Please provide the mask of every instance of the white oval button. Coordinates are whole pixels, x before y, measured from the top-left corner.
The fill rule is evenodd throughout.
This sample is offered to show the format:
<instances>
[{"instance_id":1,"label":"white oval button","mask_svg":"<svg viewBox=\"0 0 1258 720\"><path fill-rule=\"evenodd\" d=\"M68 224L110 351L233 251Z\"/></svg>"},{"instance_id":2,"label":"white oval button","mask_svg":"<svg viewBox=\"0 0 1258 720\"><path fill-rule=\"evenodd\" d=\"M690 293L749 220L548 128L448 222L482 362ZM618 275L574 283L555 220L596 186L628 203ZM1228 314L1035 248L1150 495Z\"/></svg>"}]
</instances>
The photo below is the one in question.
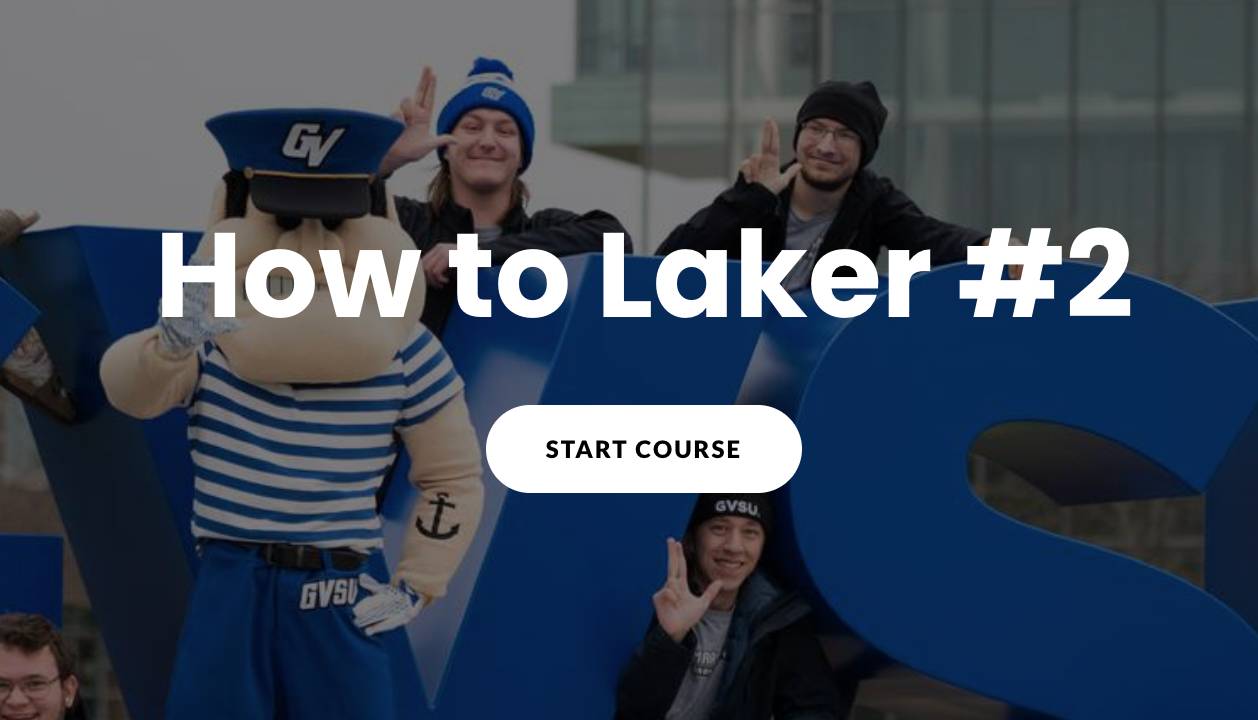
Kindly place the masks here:
<instances>
[{"instance_id":1,"label":"white oval button","mask_svg":"<svg viewBox=\"0 0 1258 720\"><path fill-rule=\"evenodd\" d=\"M799 468L803 446L797 429L789 418L774 408L758 405L527 405L514 408L500 416L488 434L486 453L489 466L499 481L512 490L534 493L728 493L769 492L785 484Z\"/></svg>"}]
</instances>

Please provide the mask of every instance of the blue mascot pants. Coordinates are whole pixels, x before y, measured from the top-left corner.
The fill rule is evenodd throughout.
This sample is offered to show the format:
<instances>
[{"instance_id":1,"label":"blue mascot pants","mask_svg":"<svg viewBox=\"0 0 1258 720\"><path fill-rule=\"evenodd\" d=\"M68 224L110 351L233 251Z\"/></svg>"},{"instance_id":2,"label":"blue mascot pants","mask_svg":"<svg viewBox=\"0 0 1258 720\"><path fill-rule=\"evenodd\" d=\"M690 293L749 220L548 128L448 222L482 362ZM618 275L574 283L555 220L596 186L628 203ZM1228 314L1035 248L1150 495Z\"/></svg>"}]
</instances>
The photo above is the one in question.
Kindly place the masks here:
<instances>
[{"instance_id":1,"label":"blue mascot pants","mask_svg":"<svg viewBox=\"0 0 1258 720\"><path fill-rule=\"evenodd\" d=\"M393 719L394 713L389 660L381 639L367 636L353 624L353 604L367 595L357 587L358 573L365 572L387 583L383 558L377 551L359 571L332 570L325 554L325 570L314 571L282 568L267 564L254 549L212 540L204 545L201 565L184 623L166 713L168 720L188 720Z\"/></svg>"}]
</instances>

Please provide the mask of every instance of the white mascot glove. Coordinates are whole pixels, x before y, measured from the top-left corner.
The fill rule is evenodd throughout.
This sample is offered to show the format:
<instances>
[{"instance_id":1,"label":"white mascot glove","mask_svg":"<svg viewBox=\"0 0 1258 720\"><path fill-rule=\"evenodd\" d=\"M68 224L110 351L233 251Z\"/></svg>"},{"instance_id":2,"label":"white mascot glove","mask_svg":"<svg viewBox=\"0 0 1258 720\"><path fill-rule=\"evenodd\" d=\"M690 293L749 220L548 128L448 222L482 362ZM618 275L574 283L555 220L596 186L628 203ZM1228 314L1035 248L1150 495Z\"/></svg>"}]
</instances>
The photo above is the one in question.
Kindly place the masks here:
<instances>
[{"instance_id":1,"label":"white mascot glove","mask_svg":"<svg viewBox=\"0 0 1258 720\"><path fill-rule=\"evenodd\" d=\"M371 594L356 604L353 609L355 625L370 636L403 626L419 614L424 605L424 599L403 582L396 586L380 582L366 573L361 573L358 580L359 587Z\"/></svg>"},{"instance_id":2,"label":"white mascot glove","mask_svg":"<svg viewBox=\"0 0 1258 720\"><path fill-rule=\"evenodd\" d=\"M158 322L159 336L159 346L162 354L169 358L179 358L186 357L203 343L219 335L241 329L244 325L234 318L216 318L213 313L213 285L206 283L190 283L183 284L183 317L161 317Z\"/></svg>"}]
</instances>

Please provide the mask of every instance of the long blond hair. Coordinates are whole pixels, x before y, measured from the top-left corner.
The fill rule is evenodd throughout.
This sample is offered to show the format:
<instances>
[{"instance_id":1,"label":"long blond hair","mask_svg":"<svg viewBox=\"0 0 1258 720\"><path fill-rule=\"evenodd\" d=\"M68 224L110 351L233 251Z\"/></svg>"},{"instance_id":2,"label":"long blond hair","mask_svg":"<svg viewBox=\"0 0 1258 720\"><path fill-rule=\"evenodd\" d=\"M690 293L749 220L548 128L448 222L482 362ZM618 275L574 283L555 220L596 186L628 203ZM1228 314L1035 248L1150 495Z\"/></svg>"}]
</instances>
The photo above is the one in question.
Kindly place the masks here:
<instances>
[{"instance_id":1,"label":"long blond hair","mask_svg":"<svg viewBox=\"0 0 1258 720\"><path fill-rule=\"evenodd\" d=\"M435 215L444 211L453 203L452 180L448 161L443 159L437 174L429 184L427 198ZM530 193L525 183L517 175L512 179L511 198L511 207L525 207L529 201Z\"/></svg>"}]
</instances>

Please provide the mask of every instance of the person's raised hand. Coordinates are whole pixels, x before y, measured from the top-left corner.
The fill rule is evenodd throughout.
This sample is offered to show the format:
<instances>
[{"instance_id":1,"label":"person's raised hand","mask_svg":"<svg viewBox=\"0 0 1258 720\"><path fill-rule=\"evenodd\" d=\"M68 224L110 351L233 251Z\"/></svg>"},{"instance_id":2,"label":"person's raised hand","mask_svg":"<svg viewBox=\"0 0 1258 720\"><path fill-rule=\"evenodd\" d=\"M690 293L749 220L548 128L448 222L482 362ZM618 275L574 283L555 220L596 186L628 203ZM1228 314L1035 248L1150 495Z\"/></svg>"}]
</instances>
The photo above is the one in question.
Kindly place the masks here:
<instances>
[{"instance_id":1,"label":"person's raised hand","mask_svg":"<svg viewBox=\"0 0 1258 720\"><path fill-rule=\"evenodd\" d=\"M453 135L447 134L433 136L432 131L436 86L436 77L431 68L424 65L414 96L403 98L397 109L391 116L407 125L405 129L390 149L383 160L379 171L380 175L388 175L407 164L420 160L436 149L456 142Z\"/></svg>"},{"instance_id":2,"label":"person's raised hand","mask_svg":"<svg viewBox=\"0 0 1258 720\"><path fill-rule=\"evenodd\" d=\"M442 288L450 282L450 269L449 258L450 252L456 248L455 243L439 243L421 253L421 261L426 281L433 287Z\"/></svg>"},{"instance_id":3,"label":"person's raised hand","mask_svg":"<svg viewBox=\"0 0 1258 720\"><path fill-rule=\"evenodd\" d=\"M210 284L187 282L182 285L182 315L178 317L160 317L158 323L158 353L169 360L185 359L204 343L224 334L239 330L244 326L238 319L230 317L216 317L214 313L214 286ZM191 264L205 264L194 258Z\"/></svg>"},{"instance_id":4,"label":"person's raised hand","mask_svg":"<svg viewBox=\"0 0 1258 720\"><path fill-rule=\"evenodd\" d=\"M775 195L781 193L799 172L800 166L795 162L784 171L781 170L780 155L780 134L775 120L769 119L762 125L760 151L751 155L740 165L740 173L747 183L760 183Z\"/></svg>"},{"instance_id":5,"label":"person's raised hand","mask_svg":"<svg viewBox=\"0 0 1258 720\"><path fill-rule=\"evenodd\" d=\"M1008 265L1008 272L1011 279L1016 280L1020 280L1023 273L1023 265ZM1028 244L1020 238L1011 236L1009 243L1011 245L1025 245Z\"/></svg>"},{"instance_id":6,"label":"person's raised hand","mask_svg":"<svg viewBox=\"0 0 1258 720\"><path fill-rule=\"evenodd\" d=\"M1020 280L1023 273L1023 265L1009 264L1007 268L1010 279L1015 280ZM1024 246L1028 244L1019 237L1014 236L1010 236L1007 246ZM989 245L990 237L982 240L979 245Z\"/></svg>"},{"instance_id":7,"label":"person's raised hand","mask_svg":"<svg viewBox=\"0 0 1258 720\"><path fill-rule=\"evenodd\" d=\"M664 585L652 598L659 626L675 641L680 643L686 635L699 621L708 610L722 588L720 580L712 581L703 593L697 596L691 592L687 579L687 564L681 544L670 537L667 541L668 549L668 560L667 575Z\"/></svg>"},{"instance_id":8,"label":"person's raised hand","mask_svg":"<svg viewBox=\"0 0 1258 720\"><path fill-rule=\"evenodd\" d=\"M39 213L35 211L17 211L6 209L0 209L0 246L14 242L28 229L38 221L40 217Z\"/></svg>"}]
</instances>

